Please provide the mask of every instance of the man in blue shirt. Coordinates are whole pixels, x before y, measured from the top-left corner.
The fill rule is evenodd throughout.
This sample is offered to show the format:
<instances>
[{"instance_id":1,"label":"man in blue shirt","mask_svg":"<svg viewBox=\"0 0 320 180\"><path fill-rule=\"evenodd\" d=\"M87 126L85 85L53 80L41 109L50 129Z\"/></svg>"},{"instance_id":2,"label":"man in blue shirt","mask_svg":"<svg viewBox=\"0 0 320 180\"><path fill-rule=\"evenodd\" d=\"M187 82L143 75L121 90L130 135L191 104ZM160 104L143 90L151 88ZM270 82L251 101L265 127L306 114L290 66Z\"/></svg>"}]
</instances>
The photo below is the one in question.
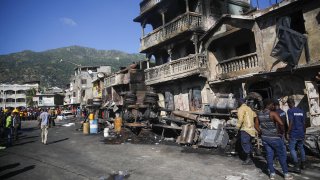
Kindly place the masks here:
<instances>
[{"instance_id":1,"label":"man in blue shirt","mask_svg":"<svg viewBox=\"0 0 320 180\"><path fill-rule=\"evenodd\" d=\"M301 167L304 168L305 163L306 159L304 147L304 140L306 127L305 126L305 119L304 112L300 109L296 107L295 108L295 103L293 99L289 98L287 101L288 105L290 109L287 111L289 122L288 134L287 134L289 141L289 147L290 153L294 162L295 167L294 170L299 173L300 173L300 166L295 148L297 146L299 149L301 157Z\"/></svg>"}]
</instances>

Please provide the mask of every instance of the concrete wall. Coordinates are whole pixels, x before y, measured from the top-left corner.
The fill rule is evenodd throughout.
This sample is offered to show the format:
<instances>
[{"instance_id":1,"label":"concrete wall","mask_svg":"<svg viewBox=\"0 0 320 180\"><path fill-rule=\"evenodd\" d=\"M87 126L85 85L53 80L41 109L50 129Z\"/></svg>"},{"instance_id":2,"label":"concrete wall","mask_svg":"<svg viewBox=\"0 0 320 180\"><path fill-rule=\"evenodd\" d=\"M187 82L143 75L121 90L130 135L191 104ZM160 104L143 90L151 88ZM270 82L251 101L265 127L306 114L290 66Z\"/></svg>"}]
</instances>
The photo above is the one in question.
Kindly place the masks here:
<instances>
[{"instance_id":1,"label":"concrete wall","mask_svg":"<svg viewBox=\"0 0 320 180\"><path fill-rule=\"evenodd\" d=\"M258 20L257 23L260 29L262 37L264 56L263 58L264 60L266 71L275 71L279 68L283 68L286 67L286 64L281 62L277 63L277 59L270 56L272 49L276 39L276 21L279 17L289 15L294 12L300 10L298 9L293 9L291 10L289 9L277 14L264 17ZM319 50L320 40L318 37L320 37L319 15L320 9L320 1L312 1L312 3L308 3L300 9L303 13L303 17L305 22L304 24L306 29L306 34L305 34L308 38L308 43L310 51L310 55L311 61L320 61L320 54ZM306 64L305 50L304 48L299 61L299 65Z\"/></svg>"},{"instance_id":2,"label":"concrete wall","mask_svg":"<svg viewBox=\"0 0 320 180\"><path fill-rule=\"evenodd\" d=\"M199 88L201 91L201 98L202 104L207 104L208 102L208 98L206 82L205 80L201 80L191 79L192 78L188 79L183 82L169 83L160 87L155 88L156 91L164 96L166 91L170 91L173 95L174 99L174 110L190 111L189 92L190 88ZM188 82L189 83L184 83L184 82Z\"/></svg>"}]
</instances>

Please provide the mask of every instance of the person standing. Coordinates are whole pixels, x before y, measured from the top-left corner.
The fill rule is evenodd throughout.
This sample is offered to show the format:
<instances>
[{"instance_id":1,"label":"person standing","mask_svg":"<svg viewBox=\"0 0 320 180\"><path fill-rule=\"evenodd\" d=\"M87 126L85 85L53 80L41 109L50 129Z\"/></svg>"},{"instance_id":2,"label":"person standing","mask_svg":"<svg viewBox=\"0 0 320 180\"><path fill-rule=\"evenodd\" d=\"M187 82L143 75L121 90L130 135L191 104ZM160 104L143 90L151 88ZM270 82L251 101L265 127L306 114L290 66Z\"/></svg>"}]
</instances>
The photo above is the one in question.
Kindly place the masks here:
<instances>
[{"instance_id":1,"label":"person standing","mask_svg":"<svg viewBox=\"0 0 320 180\"><path fill-rule=\"evenodd\" d=\"M4 140L5 124L5 115L2 108L0 106L0 142ZM1 143L0 146L0 150L7 148L4 146L3 147Z\"/></svg>"},{"instance_id":2,"label":"person standing","mask_svg":"<svg viewBox=\"0 0 320 180\"><path fill-rule=\"evenodd\" d=\"M241 144L242 148L245 153L246 157L242 165L249 165L253 164L253 162L251 158L252 149L252 145L251 140L255 137L256 133L256 131L254 127L254 120L257 116L255 112L246 104L244 99L239 99L239 104L241 105L238 110L238 119L236 127L240 132L241 140Z\"/></svg>"},{"instance_id":3,"label":"person standing","mask_svg":"<svg viewBox=\"0 0 320 180\"><path fill-rule=\"evenodd\" d=\"M284 138L288 130L288 126L286 112L284 111L280 108L280 104L278 100L275 100L274 102L275 110L279 115L284 125L284 132L283 130L282 132L280 127L278 127L278 132L281 134L283 134Z\"/></svg>"},{"instance_id":4,"label":"person standing","mask_svg":"<svg viewBox=\"0 0 320 180\"><path fill-rule=\"evenodd\" d=\"M18 133L20 122L21 124L19 113L18 115L18 111L13 111L12 123L13 125L13 136L14 140L17 140L18 138Z\"/></svg>"},{"instance_id":5,"label":"person standing","mask_svg":"<svg viewBox=\"0 0 320 180\"><path fill-rule=\"evenodd\" d=\"M45 110L40 114L41 130L41 136L42 142L43 144L47 144L48 129L49 127L49 115L47 111L49 110Z\"/></svg>"},{"instance_id":6,"label":"person standing","mask_svg":"<svg viewBox=\"0 0 320 180\"><path fill-rule=\"evenodd\" d=\"M12 116L10 112L7 113L7 114L5 126L5 130L7 138L7 147L12 146Z\"/></svg>"},{"instance_id":7,"label":"person standing","mask_svg":"<svg viewBox=\"0 0 320 180\"><path fill-rule=\"evenodd\" d=\"M274 155L275 151L278 157L284 176L285 180L293 179L292 175L288 174L287 156L284 141L283 135L280 134L277 130L277 124L283 131L284 125L278 113L274 111L274 103L271 99L267 99L263 101L264 106L264 110L258 113L258 117L255 121L255 127L259 134L261 135L262 143L266 151L266 156L267 164L270 175L270 179L275 179L275 170L273 165Z\"/></svg>"},{"instance_id":8,"label":"person standing","mask_svg":"<svg viewBox=\"0 0 320 180\"><path fill-rule=\"evenodd\" d=\"M301 168L305 168L305 163L306 159L304 147L304 140L306 129L305 122L305 118L303 110L299 109L300 108L295 107L295 103L293 99L289 98L287 101L289 108L287 112L289 121L289 125L287 137L289 141L289 148L294 164L294 171L300 173L300 165L295 148L297 146L299 149L301 157Z\"/></svg>"}]
</instances>

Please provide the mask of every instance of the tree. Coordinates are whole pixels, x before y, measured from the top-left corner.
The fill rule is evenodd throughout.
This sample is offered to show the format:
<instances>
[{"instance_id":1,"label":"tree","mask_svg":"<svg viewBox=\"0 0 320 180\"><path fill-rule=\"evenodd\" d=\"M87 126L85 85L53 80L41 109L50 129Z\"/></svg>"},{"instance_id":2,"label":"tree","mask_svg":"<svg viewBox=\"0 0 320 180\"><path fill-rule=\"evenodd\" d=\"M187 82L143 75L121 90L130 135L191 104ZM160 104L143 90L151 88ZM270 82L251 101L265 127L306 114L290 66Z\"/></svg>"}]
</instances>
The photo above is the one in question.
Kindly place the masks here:
<instances>
[{"instance_id":1,"label":"tree","mask_svg":"<svg viewBox=\"0 0 320 180\"><path fill-rule=\"evenodd\" d=\"M26 101L27 107L33 107L34 105L33 97L36 95L36 89L34 88L30 88L32 89L29 89L25 91L26 97Z\"/></svg>"}]
</instances>

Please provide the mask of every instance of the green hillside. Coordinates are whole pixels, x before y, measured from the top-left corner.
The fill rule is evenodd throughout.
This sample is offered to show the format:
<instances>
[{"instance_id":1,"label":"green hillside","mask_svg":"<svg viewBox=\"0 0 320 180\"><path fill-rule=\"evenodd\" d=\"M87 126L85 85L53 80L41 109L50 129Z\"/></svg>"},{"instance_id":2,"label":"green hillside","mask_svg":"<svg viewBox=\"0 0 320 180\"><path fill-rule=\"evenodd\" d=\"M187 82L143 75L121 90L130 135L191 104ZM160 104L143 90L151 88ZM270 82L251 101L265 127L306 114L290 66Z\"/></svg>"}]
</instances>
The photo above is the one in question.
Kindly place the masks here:
<instances>
[{"instance_id":1,"label":"green hillside","mask_svg":"<svg viewBox=\"0 0 320 180\"><path fill-rule=\"evenodd\" d=\"M26 51L5 55L0 55L0 83L21 83L31 81L40 81L42 86L48 87L52 86L65 87L74 71L75 65L74 65L65 61L70 61L83 66L89 66L110 65L113 71L118 70L122 66L126 66L136 61L143 60L144 56L141 54L130 54L115 50L98 50L91 48L76 46L71 46L40 52ZM60 59L67 60L61 62Z\"/></svg>"}]
</instances>

